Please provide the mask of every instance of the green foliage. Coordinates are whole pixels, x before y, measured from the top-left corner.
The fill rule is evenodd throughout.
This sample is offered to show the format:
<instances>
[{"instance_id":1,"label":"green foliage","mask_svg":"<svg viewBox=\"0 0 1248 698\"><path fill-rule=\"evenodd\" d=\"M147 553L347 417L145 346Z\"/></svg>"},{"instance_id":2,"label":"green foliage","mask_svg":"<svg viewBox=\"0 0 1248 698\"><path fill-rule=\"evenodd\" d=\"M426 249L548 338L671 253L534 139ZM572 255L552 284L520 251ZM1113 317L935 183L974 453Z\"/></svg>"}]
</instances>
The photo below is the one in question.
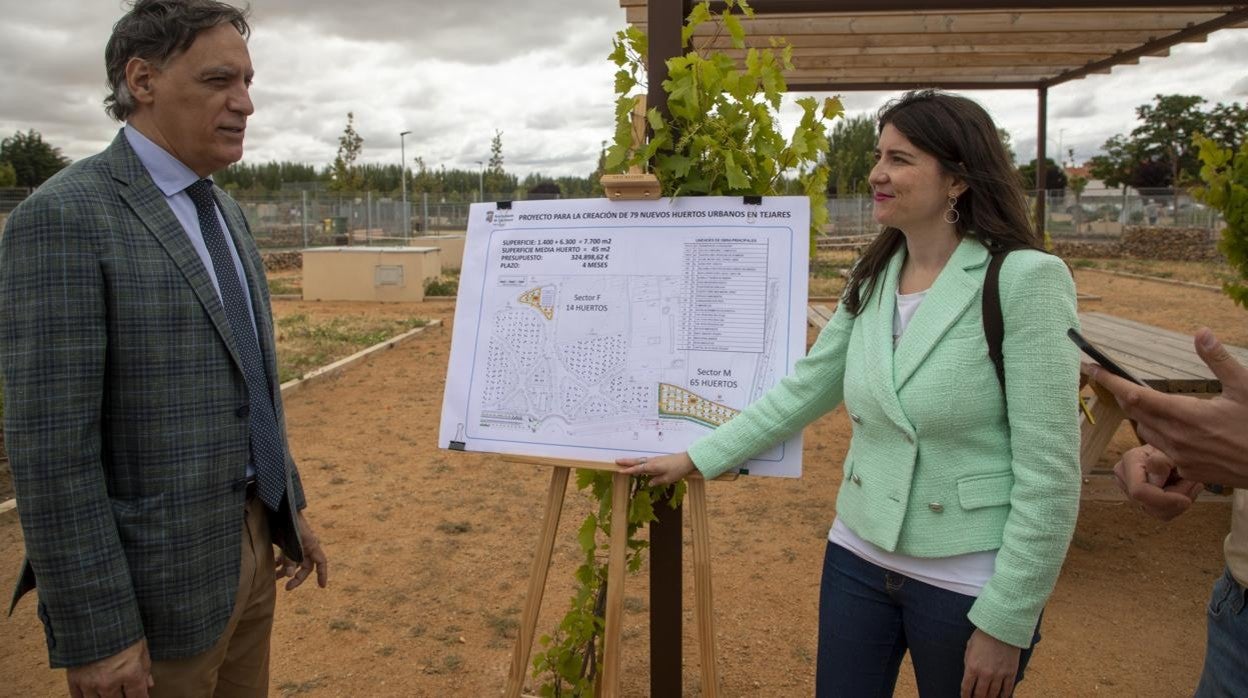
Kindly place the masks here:
<instances>
[{"instance_id":1,"label":"green foliage","mask_svg":"<svg viewBox=\"0 0 1248 698\"><path fill-rule=\"evenodd\" d=\"M445 278L440 277L431 279L425 283L424 292L424 296L447 297L457 296L458 278Z\"/></svg>"},{"instance_id":2,"label":"green foliage","mask_svg":"<svg viewBox=\"0 0 1248 698\"><path fill-rule=\"evenodd\" d=\"M1116 134L1102 145L1103 153L1091 158L1091 174L1111 187L1132 186L1139 188L1185 186L1198 182L1200 178L1201 163L1192 140L1194 134L1202 133L1235 151L1248 137L1248 111L1242 104L1217 104L1207 112L1200 109L1205 99L1196 96L1174 95L1155 95L1154 103L1138 106L1135 111L1140 123L1128 135Z\"/></svg>"},{"instance_id":3,"label":"green foliage","mask_svg":"<svg viewBox=\"0 0 1248 698\"><path fill-rule=\"evenodd\" d=\"M1195 191L1197 198L1219 211L1226 222L1218 248L1226 257L1230 265L1239 275L1241 281L1229 281L1224 284L1224 291L1240 306L1248 309L1248 286L1242 280L1248 280L1248 141L1242 141L1237 151L1226 147L1209 138L1198 135L1193 140L1202 163L1200 174L1204 186Z\"/></svg>"},{"instance_id":4,"label":"green foliage","mask_svg":"<svg viewBox=\"0 0 1248 698\"><path fill-rule=\"evenodd\" d=\"M743 27L734 13L754 14L744 0L727 0L723 13L713 16L706 1L695 5L681 32L687 46L699 25L717 20L718 36L727 30L734 48L745 52L744 65L725 53L709 50L709 43L667 61L668 78L662 85L668 96L669 119L652 107L645 115L653 135L645 147L634 147L632 113L638 102L633 90L644 85L647 38L634 27L618 32L610 58L616 66L616 132L604 163L609 172L622 172L639 165L657 175L664 196L697 195L774 195L782 193L783 173L797 170L802 192L811 199L811 240L827 221L826 198L829 170L822 160L829 147L825 122L844 113L839 99L826 99L822 104L810 97L796 100L802 116L788 140L779 130L776 117L786 85L782 72L792 68L792 47L781 40L768 49L746 48Z\"/></svg>"},{"instance_id":5,"label":"green foliage","mask_svg":"<svg viewBox=\"0 0 1248 698\"><path fill-rule=\"evenodd\" d=\"M319 178L314 166L305 163L271 161L263 164L234 163L214 174L213 179L221 187L231 191L260 192L281 192L283 183L305 183L314 182Z\"/></svg>"},{"instance_id":6,"label":"green foliage","mask_svg":"<svg viewBox=\"0 0 1248 698\"><path fill-rule=\"evenodd\" d=\"M37 187L57 172L67 166L71 162L61 154L60 149L44 142L40 133L32 129L23 134L19 131L9 138L0 141L0 162L7 162L12 168L15 174L14 186L27 187Z\"/></svg>"},{"instance_id":7,"label":"green foliage","mask_svg":"<svg viewBox=\"0 0 1248 698\"><path fill-rule=\"evenodd\" d=\"M543 636L538 640L544 649L533 660L534 677L547 677L539 692L541 696L591 696L602 666L602 640L605 627L604 613L607 591L610 527L613 505L611 493L613 472L577 469L577 489L589 491L598 503L597 510L587 517L578 530L578 541L583 559L575 574L577 583L568 611L553 634ZM629 508L627 515L627 549L625 556L628 572L638 572L649 543L636 537L643 526L656 519L654 510L669 488L649 487L645 478L632 478L630 485ZM685 491L685 482L673 485L671 507L679 506Z\"/></svg>"},{"instance_id":8,"label":"green foliage","mask_svg":"<svg viewBox=\"0 0 1248 698\"><path fill-rule=\"evenodd\" d=\"M997 130L1003 146L1009 156L1011 164L1016 163L1017 161L1017 156L1012 143L1012 136L1007 129L998 126Z\"/></svg>"},{"instance_id":9,"label":"green foliage","mask_svg":"<svg viewBox=\"0 0 1248 698\"><path fill-rule=\"evenodd\" d=\"M348 112L348 120L343 133L339 140L339 146L336 157L332 166L332 178L330 184L330 189L336 191L359 191L363 186L363 177L355 163L362 151L363 139L355 130L353 124L353 112Z\"/></svg>"},{"instance_id":10,"label":"green foliage","mask_svg":"<svg viewBox=\"0 0 1248 698\"><path fill-rule=\"evenodd\" d=\"M802 116L792 136L786 140L775 121L785 86L783 71L792 67L790 46L780 43L767 50L748 49L743 68L727 54L696 49L667 61L669 79L664 82L670 119L651 108L645 118L654 135L647 144L635 144L633 118L638 99L634 91L645 86L647 41L643 32L631 26L617 34L610 59L616 66L616 132L602 165L607 172L622 172L635 165L648 169L658 176L664 196L699 195L777 195L791 191L785 172L798 171L799 190L812 200L812 235L826 223L827 165L822 162L829 148L825 122L844 112L839 100L798 99ZM541 696L590 695L600 672L607 586L606 553L598 538L609 535L612 472L578 471L577 488L590 489L599 506L580 526L578 538L584 558L576 573L577 586L569 609L555 632L539 639L544 649L533 661L534 678L545 680L539 691ZM643 525L655 519L654 508L664 495L664 488L650 488L646 478L631 480L626 556L629 571L639 571L647 542L634 537ZM743 0L727 0L724 12L714 18L706 1L693 7L681 33L687 46L698 25L716 20L720 32L727 31L735 48L745 50L744 30L734 11L753 14ZM674 485L673 507L683 498L685 483Z\"/></svg>"},{"instance_id":11,"label":"green foliage","mask_svg":"<svg viewBox=\"0 0 1248 698\"><path fill-rule=\"evenodd\" d=\"M1200 105L1206 100L1197 96L1173 95L1156 95L1154 104L1140 105L1136 110L1137 117L1141 123L1131 132L1139 153L1145 159L1167 164L1170 174L1168 186L1182 186L1197 180L1200 165L1192 139L1195 134L1204 130L1207 116L1200 111Z\"/></svg>"},{"instance_id":12,"label":"green foliage","mask_svg":"<svg viewBox=\"0 0 1248 698\"><path fill-rule=\"evenodd\" d=\"M1115 188L1127 186L1132 176L1132 172L1138 157L1134 145L1126 136L1119 134L1107 140L1102 146L1102 153L1090 158L1090 172L1092 176L1103 181L1107 187Z\"/></svg>"},{"instance_id":13,"label":"green foliage","mask_svg":"<svg viewBox=\"0 0 1248 698\"><path fill-rule=\"evenodd\" d=\"M1050 158L1045 158L1045 190L1064 190L1067 185L1067 178L1063 169ZM1023 181L1024 188L1028 191L1033 191L1037 190L1036 179L1037 160L1033 159L1027 164L1019 167L1018 171Z\"/></svg>"},{"instance_id":14,"label":"green foliage","mask_svg":"<svg viewBox=\"0 0 1248 698\"><path fill-rule=\"evenodd\" d=\"M17 186L17 174L12 164L6 161L0 161L0 187L13 187Z\"/></svg>"},{"instance_id":15,"label":"green foliage","mask_svg":"<svg viewBox=\"0 0 1248 698\"><path fill-rule=\"evenodd\" d=\"M869 116L863 115L846 120L840 120L835 123L829 136L830 146L827 156L827 165L830 171L831 181L828 193L842 197L864 195L870 192L869 175L875 163L873 155L877 139L875 120Z\"/></svg>"},{"instance_id":16,"label":"green foliage","mask_svg":"<svg viewBox=\"0 0 1248 698\"><path fill-rule=\"evenodd\" d=\"M515 178L507 176L504 167L504 161L501 131L496 130L495 134L491 140L491 152L484 175L484 186L487 193L503 193L515 189Z\"/></svg>"}]
</instances>

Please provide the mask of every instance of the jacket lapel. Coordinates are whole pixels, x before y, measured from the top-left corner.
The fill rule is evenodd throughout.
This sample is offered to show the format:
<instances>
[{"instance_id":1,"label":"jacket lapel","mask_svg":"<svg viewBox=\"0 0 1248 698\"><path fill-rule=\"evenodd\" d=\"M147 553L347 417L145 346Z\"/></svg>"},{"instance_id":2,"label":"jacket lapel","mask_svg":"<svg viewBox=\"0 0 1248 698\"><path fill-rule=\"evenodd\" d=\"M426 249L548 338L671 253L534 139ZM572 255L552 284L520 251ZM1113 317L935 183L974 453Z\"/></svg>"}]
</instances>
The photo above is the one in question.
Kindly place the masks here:
<instances>
[{"instance_id":1,"label":"jacket lapel","mask_svg":"<svg viewBox=\"0 0 1248 698\"><path fill-rule=\"evenodd\" d=\"M893 256L883 272L875 294L864 304L861 316L861 325L864 330L864 351L869 360L865 361L868 383L875 394L878 403L893 420L902 425L910 424L901 407L896 391L894 379L893 318L896 294L900 270L905 258L904 245Z\"/></svg>"},{"instance_id":2,"label":"jacket lapel","mask_svg":"<svg viewBox=\"0 0 1248 698\"><path fill-rule=\"evenodd\" d=\"M904 386L941 338L963 315L972 302L978 297L982 284L982 277L967 272L984 265L988 258L988 250L975 239L969 237L962 240L918 308L898 343L894 358L895 384L898 391Z\"/></svg>"},{"instance_id":3,"label":"jacket lapel","mask_svg":"<svg viewBox=\"0 0 1248 698\"><path fill-rule=\"evenodd\" d=\"M139 219L164 248L174 263L181 271L221 337L236 364L242 366L228 322L214 286L184 229L169 207L162 192L155 185L126 139L123 131L119 133L106 152L114 178L120 183L119 192Z\"/></svg>"}]
</instances>

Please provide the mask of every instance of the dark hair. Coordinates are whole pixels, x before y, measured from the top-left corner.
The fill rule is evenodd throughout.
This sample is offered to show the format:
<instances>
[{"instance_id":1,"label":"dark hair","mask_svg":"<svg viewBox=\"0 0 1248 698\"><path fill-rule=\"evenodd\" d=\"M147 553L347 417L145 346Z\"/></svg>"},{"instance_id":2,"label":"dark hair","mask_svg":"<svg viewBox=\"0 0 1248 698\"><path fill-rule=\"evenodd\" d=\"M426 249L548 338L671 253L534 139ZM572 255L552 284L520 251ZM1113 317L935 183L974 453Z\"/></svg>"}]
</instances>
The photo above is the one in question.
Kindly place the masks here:
<instances>
[{"instance_id":1,"label":"dark hair","mask_svg":"<svg viewBox=\"0 0 1248 698\"><path fill-rule=\"evenodd\" d=\"M242 9L214 0L134 0L129 12L116 22L105 49L107 81L110 92L104 100L105 112L119 121L125 121L135 110L135 102L126 85L126 65L133 58L141 58L162 67L171 58L189 48L201 32L228 23L235 27L245 39L249 36L250 28L247 21L249 9Z\"/></svg>"},{"instance_id":2,"label":"dark hair","mask_svg":"<svg viewBox=\"0 0 1248 698\"><path fill-rule=\"evenodd\" d=\"M942 170L966 183L967 188L957 199L955 208L960 217L955 226L959 237L970 235L992 250L1028 248L1041 249L1041 240L1029 215L1021 180L1003 144L995 123L980 105L966 97L931 90L909 92L884 106L878 114L879 132L890 123L916 147L936 158ZM877 279L904 240L902 231L886 226L866 249L851 273L843 299L852 314L857 315L875 290Z\"/></svg>"}]
</instances>

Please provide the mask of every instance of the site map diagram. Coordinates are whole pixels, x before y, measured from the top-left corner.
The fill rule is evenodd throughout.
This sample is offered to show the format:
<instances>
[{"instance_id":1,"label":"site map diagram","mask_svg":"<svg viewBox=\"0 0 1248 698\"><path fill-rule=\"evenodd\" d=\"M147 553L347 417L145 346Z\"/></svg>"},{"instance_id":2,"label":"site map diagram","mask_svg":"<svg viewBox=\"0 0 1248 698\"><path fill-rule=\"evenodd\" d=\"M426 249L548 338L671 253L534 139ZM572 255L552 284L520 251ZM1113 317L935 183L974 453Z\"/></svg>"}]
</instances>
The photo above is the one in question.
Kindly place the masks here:
<instances>
[{"instance_id":1,"label":"site map diagram","mask_svg":"<svg viewBox=\"0 0 1248 698\"><path fill-rule=\"evenodd\" d=\"M517 202L511 210L474 210L464 260L440 437L441 447L602 461L624 456L677 452L731 419L785 375L804 351L807 247L806 199L776 198L759 207L726 198L687 200L619 204L605 201ZM800 474L800 435L742 465L746 472L794 476Z\"/></svg>"}]
</instances>

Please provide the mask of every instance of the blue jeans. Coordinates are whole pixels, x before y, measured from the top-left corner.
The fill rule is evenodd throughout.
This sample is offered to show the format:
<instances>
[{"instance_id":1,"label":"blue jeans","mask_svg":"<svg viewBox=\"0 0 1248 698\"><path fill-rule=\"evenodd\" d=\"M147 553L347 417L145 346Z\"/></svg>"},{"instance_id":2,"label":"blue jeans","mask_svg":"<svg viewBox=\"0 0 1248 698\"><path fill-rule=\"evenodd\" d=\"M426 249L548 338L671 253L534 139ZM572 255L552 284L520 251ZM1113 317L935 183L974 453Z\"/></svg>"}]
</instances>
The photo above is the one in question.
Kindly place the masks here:
<instances>
[{"instance_id":1,"label":"blue jeans","mask_svg":"<svg viewBox=\"0 0 1248 698\"><path fill-rule=\"evenodd\" d=\"M963 660L966 644L976 628L966 617L976 598L936 587L874 565L830 541L825 556L820 599L816 694L820 698L836 696L859 697L892 696L903 656L910 651L920 697L959 696L964 669ZM1016 680L1021 682L1026 665L1040 636L1038 626L1030 648L1022 651Z\"/></svg>"},{"instance_id":2,"label":"blue jeans","mask_svg":"<svg viewBox=\"0 0 1248 698\"><path fill-rule=\"evenodd\" d=\"M1214 585L1207 611L1207 644L1205 660L1200 682L1195 693L1196 698L1234 698L1248 695L1248 634L1248 611L1246 607L1248 591L1235 580L1228 569Z\"/></svg>"}]
</instances>

